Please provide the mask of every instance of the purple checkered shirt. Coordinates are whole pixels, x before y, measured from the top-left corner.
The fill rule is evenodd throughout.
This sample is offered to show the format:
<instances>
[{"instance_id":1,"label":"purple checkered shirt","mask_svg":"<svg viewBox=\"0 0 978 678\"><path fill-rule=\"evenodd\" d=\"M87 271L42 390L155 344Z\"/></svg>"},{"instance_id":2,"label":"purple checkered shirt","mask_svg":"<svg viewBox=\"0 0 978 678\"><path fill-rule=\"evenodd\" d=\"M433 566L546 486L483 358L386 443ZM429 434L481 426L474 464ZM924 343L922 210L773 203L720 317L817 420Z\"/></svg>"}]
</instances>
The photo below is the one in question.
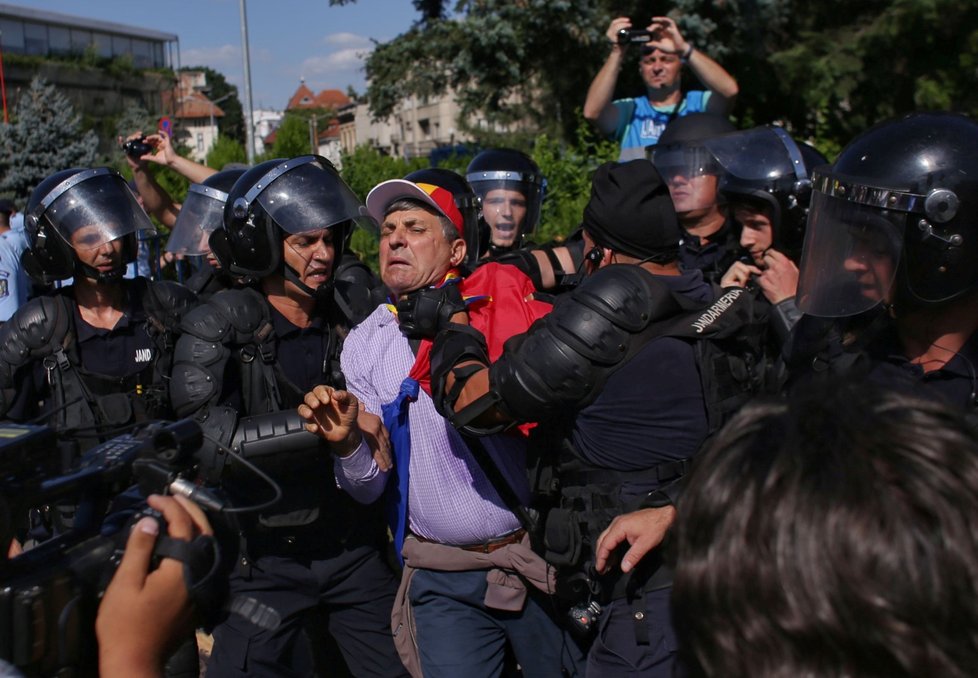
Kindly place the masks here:
<instances>
[{"instance_id":1,"label":"purple checkered shirt","mask_svg":"<svg viewBox=\"0 0 978 678\"><path fill-rule=\"evenodd\" d=\"M417 401L409 404L411 441L408 516L410 531L424 538L446 544L471 544L485 542L518 529L520 525L513 513L508 510L479 467L459 434L436 410L429 395L421 390ZM357 396L366 410L380 416L383 405L395 399L414 362L414 355L408 341L400 332L395 318L385 306L380 306L366 319L351 331L344 344L341 363L348 390ZM378 495L389 474L379 472L364 444L352 456L335 461L338 484L359 501L370 501ZM514 435L505 434L482 438L484 446L524 503L530 498L525 471L526 440Z\"/></svg>"}]
</instances>

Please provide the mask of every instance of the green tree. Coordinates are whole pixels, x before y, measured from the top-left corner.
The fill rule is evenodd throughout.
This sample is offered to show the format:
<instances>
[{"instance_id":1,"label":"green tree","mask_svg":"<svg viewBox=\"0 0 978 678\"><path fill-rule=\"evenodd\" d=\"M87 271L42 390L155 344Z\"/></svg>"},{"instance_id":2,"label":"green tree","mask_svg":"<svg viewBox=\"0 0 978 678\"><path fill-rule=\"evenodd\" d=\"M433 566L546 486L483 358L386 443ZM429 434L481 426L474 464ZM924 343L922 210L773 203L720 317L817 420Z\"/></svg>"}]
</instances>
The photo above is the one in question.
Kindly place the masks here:
<instances>
[{"instance_id":1,"label":"green tree","mask_svg":"<svg viewBox=\"0 0 978 678\"><path fill-rule=\"evenodd\" d=\"M230 163L247 163L247 155L244 147L240 142L223 135L219 135L215 143L207 155L205 163L209 167L220 170L226 165Z\"/></svg>"},{"instance_id":2,"label":"green tree","mask_svg":"<svg viewBox=\"0 0 978 678\"><path fill-rule=\"evenodd\" d=\"M94 131L81 132L80 118L65 95L39 77L34 77L26 91L20 95L11 123L0 125L0 193L11 196L21 205L25 204L33 187L52 173L66 168L91 166L95 159L98 140Z\"/></svg>"},{"instance_id":3,"label":"green tree","mask_svg":"<svg viewBox=\"0 0 978 678\"><path fill-rule=\"evenodd\" d=\"M205 73L207 82L206 96L212 101L228 96L217 104L225 114L217 120L220 133L240 143L245 144L245 134L243 108L238 95L237 87L227 82L223 74L209 67L203 66L193 66L180 69L186 71L200 71Z\"/></svg>"},{"instance_id":4,"label":"green tree","mask_svg":"<svg viewBox=\"0 0 978 678\"><path fill-rule=\"evenodd\" d=\"M275 139L269 154L270 158L289 158L310 153L311 148L309 124L307 119L301 116L287 114L275 132Z\"/></svg>"}]
</instances>

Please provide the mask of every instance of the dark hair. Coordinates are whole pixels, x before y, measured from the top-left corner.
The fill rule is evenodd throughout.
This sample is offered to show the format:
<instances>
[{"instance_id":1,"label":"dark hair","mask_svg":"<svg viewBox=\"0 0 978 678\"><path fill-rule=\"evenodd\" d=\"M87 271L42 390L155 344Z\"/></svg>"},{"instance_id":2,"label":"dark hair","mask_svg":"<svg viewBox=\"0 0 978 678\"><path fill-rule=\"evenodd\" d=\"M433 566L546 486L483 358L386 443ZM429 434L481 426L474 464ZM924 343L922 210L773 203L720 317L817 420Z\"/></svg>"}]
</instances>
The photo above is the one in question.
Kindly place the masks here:
<instances>
[{"instance_id":1,"label":"dark hair","mask_svg":"<svg viewBox=\"0 0 978 678\"><path fill-rule=\"evenodd\" d=\"M749 404L724 428L697 463L679 507L676 529L678 559L673 602L684 657L692 676L769 677L972 676L978 664L978 437L963 417L941 404L861 385L838 383L787 401Z\"/></svg>"}]
</instances>

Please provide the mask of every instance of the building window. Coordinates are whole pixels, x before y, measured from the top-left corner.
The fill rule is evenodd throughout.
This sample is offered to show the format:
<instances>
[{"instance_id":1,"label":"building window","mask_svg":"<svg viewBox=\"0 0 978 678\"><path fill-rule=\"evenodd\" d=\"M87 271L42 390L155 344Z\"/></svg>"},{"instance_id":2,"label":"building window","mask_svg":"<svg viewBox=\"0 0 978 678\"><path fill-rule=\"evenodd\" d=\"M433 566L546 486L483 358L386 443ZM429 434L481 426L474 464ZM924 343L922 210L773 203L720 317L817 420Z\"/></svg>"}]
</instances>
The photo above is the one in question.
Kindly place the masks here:
<instances>
[{"instance_id":1,"label":"building window","mask_svg":"<svg viewBox=\"0 0 978 678\"><path fill-rule=\"evenodd\" d=\"M113 54L112 49L112 40L110 36L104 33L93 33L93 42L99 57L107 58L111 58Z\"/></svg>"},{"instance_id":2,"label":"building window","mask_svg":"<svg viewBox=\"0 0 978 678\"><path fill-rule=\"evenodd\" d=\"M152 56L151 58L152 47L151 43L145 40L133 39L132 44L133 63L136 68L148 68L152 66Z\"/></svg>"},{"instance_id":3,"label":"building window","mask_svg":"<svg viewBox=\"0 0 978 678\"><path fill-rule=\"evenodd\" d=\"M204 153L204 136L202 132L197 132L196 137L196 141L197 149L198 153Z\"/></svg>"},{"instance_id":4,"label":"building window","mask_svg":"<svg viewBox=\"0 0 978 678\"><path fill-rule=\"evenodd\" d=\"M93 42L92 32L81 29L72 28L70 32L70 38L71 52L77 54L83 54Z\"/></svg>"},{"instance_id":5,"label":"building window","mask_svg":"<svg viewBox=\"0 0 978 678\"><path fill-rule=\"evenodd\" d=\"M65 55L69 53L71 48L70 41L70 32L68 28L57 26L49 26L48 31L48 44L50 54L57 55Z\"/></svg>"},{"instance_id":6,"label":"building window","mask_svg":"<svg viewBox=\"0 0 978 678\"><path fill-rule=\"evenodd\" d=\"M23 22L0 19L0 31L2 31L2 36L0 36L0 43L3 49L8 49L15 52L24 52L24 29Z\"/></svg>"},{"instance_id":7,"label":"building window","mask_svg":"<svg viewBox=\"0 0 978 678\"><path fill-rule=\"evenodd\" d=\"M431 134L431 127L429 119L420 119L419 122L419 126L424 138L430 138Z\"/></svg>"},{"instance_id":8,"label":"building window","mask_svg":"<svg viewBox=\"0 0 978 678\"><path fill-rule=\"evenodd\" d=\"M48 47L47 42L47 30L45 26L31 23L24 23L24 53L30 55L46 56Z\"/></svg>"},{"instance_id":9,"label":"building window","mask_svg":"<svg viewBox=\"0 0 978 678\"><path fill-rule=\"evenodd\" d=\"M112 42L111 53L113 57L120 57L129 54L130 56L132 51L131 44L131 39L127 37L113 35L111 38Z\"/></svg>"}]
</instances>

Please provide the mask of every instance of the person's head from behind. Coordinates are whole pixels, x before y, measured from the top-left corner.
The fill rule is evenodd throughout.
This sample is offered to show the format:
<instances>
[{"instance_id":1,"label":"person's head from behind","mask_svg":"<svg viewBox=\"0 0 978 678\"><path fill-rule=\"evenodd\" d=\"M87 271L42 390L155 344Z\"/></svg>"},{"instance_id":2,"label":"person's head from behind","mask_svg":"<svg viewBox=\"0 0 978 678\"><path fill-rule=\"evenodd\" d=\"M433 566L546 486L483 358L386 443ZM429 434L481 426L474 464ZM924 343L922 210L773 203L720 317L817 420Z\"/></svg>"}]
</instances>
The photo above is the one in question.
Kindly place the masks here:
<instances>
[{"instance_id":1,"label":"person's head from behind","mask_svg":"<svg viewBox=\"0 0 978 678\"><path fill-rule=\"evenodd\" d=\"M369 212L380 225L379 265L382 281L396 297L421 288L441 283L450 270L460 265L465 258L466 244L463 236L464 222L450 191L438 186L397 179L378 184L367 196L366 205Z\"/></svg>"},{"instance_id":2,"label":"person's head from behind","mask_svg":"<svg viewBox=\"0 0 978 678\"><path fill-rule=\"evenodd\" d=\"M818 387L790 401L751 403L728 424L698 460L680 504L676 528L678 562L673 602L683 650L692 676L967 676L978 664L978 534L973 517L978 514L978 438L965 419L943 405L863 385L837 383Z\"/></svg>"},{"instance_id":3,"label":"person's head from behind","mask_svg":"<svg viewBox=\"0 0 978 678\"><path fill-rule=\"evenodd\" d=\"M624 163L606 163L597 169L592 179L591 195L583 214L582 224L585 247L585 265L589 273L612 263L651 263L663 267L674 265L678 258L680 231L676 213L666 185L654 166L647 160L639 159Z\"/></svg>"}]
</instances>

